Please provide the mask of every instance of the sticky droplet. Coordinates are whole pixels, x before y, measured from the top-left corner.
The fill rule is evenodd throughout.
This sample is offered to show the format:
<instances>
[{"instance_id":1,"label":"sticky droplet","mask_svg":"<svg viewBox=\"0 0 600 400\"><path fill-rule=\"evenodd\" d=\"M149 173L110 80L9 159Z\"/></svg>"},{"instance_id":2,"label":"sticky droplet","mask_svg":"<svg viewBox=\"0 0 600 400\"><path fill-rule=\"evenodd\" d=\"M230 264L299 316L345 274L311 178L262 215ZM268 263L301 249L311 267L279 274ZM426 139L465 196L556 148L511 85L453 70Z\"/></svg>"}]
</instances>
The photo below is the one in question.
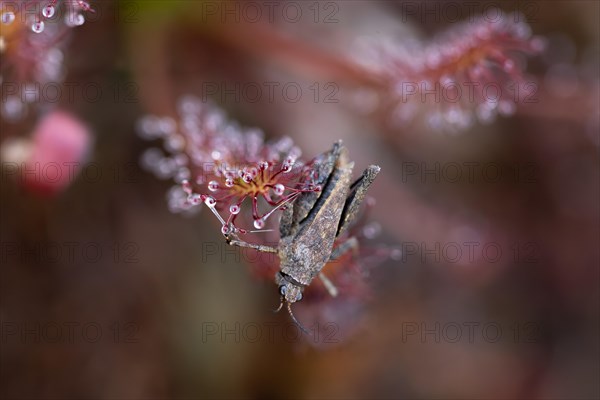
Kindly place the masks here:
<instances>
[{"instance_id":1,"label":"sticky droplet","mask_svg":"<svg viewBox=\"0 0 600 400\"><path fill-rule=\"evenodd\" d=\"M284 162L281 169L283 171L281 172L287 173L291 171L292 167L291 163L285 162Z\"/></svg>"},{"instance_id":2,"label":"sticky droplet","mask_svg":"<svg viewBox=\"0 0 600 400\"><path fill-rule=\"evenodd\" d=\"M82 14L78 13L76 14L69 14L65 16L65 24L68 26L72 27L79 26L83 25L85 21L85 17Z\"/></svg>"},{"instance_id":3,"label":"sticky droplet","mask_svg":"<svg viewBox=\"0 0 600 400\"><path fill-rule=\"evenodd\" d=\"M390 258L393 260L400 260L402 257L402 250L397 248L394 249L393 248L390 254Z\"/></svg>"},{"instance_id":4,"label":"sticky droplet","mask_svg":"<svg viewBox=\"0 0 600 400\"><path fill-rule=\"evenodd\" d=\"M201 202L201 195L197 194L192 194L188 196L188 201L190 204L197 205Z\"/></svg>"},{"instance_id":5,"label":"sticky droplet","mask_svg":"<svg viewBox=\"0 0 600 400\"><path fill-rule=\"evenodd\" d=\"M285 186L283 184L277 183L279 184L274 185L273 189L275 194L279 196L283 195L283 194L285 190Z\"/></svg>"},{"instance_id":6,"label":"sticky droplet","mask_svg":"<svg viewBox=\"0 0 600 400\"><path fill-rule=\"evenodd\" d=\"M48 4L47 6L43 8L42 13L42 15L46 18L51 18L54 16L55 12L55 8L52 4Z\"/></svg>"},{"instance_id":7,"label":"sticky droplet","mask_svg":"<svg viewBox=\"0 0 600 400\"><path fill-rule=\"evenodd\" d=\"M35 33L40 33L44 31L45 25L43 21L35 21L31 26L31 30Z\"/></svg>"},{"instance_id":8,"label":"sticky droplet","mask_svg":"<svg viewBox=\"0 0 600 400\"><path fill-rule=\"evenodd\" d=\"M218 182L213 180L208 183L208 189L213 192L217 190L218 190L219 186Z\"/></svg>"},{"instance_id":9,"label":"sticky droplet","mask_svg":"<svg viewBox=\"0 0 600 400\"><path fill-rule=\"evenodd\" d=\"M214 207L216 204L216 200L212 197L211 196L207 196L205 200L204 199L205 204L209 207Z\"/></svg>"},{"instance_id":10,"label":"sticky droplet","mask_svg":"<svg viewBox=\"0 0 600 400\"><path fill-rule=\"evenodd\" d=\"M0 18L2 23L3 24L8 25L12 23L15 19L15 14L12 12L8 11L3 13L2 14Z\"/></svg>"}]
</instances>

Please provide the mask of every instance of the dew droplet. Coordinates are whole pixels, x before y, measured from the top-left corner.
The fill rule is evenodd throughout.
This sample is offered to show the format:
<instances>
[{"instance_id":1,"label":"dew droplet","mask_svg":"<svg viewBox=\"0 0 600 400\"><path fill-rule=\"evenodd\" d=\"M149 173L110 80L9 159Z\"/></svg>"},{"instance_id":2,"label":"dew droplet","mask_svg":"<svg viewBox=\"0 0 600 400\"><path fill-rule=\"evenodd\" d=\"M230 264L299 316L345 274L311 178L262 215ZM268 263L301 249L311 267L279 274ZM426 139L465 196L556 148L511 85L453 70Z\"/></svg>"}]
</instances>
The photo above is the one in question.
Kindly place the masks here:
<instances>
[{"instance_id":1,"label":"dew droplet","mask_svg":"<svg viewBox=\"0 0 600 400\"><path fill-rule=\"evenodd\" d=\"M174 180L177 182L182 182L180 181L186 180L190 178L191 173L189 169L184 167L182 167L177 169L174 175ZM172 158L173 163L174 165L175 164L175 160L173 159ZM178 168L175 165L174 166L174 168Z\"/></svg>"},{"instance_id":2,"label":"dew droplet","mask_svg":"<svg viewBox=\"0 0 600 400\"><path fill-rule=\"evenodd\" d=\"M223 225L221 228L221 232L224 236L225 235L229 234L231 230L229 226L227 225Z\"/></svg>"},{"instance_id":3,"label":"dew droplet","mask_svg":"<svg viewBox=\"0 0 600 400\"><path fill-rule=\"evenodd\" d=\"M204 199L205 204L209 207L214 207L216 204L216 200L212 197L211 196L207 196L205 200Z\"/></svg>"},{"instance_id":4,"label":"dew droplet","mask_svg":"<svg viewBox=\"0 0 600 400\"><path fill-rule=\"evenodd\" d=\"M504 61L503 66L504 71L510 74L511 73L515 72L516 68L516 64L515 64L514 60L508 59Z\"/></svg>"},{"instance_id":5,"label":"dew droplet","mask_svg":"<svg viewBox=\"0 0 600 400\"><path fill-rule=\"evenodd\" d=\"M219 186L218 182L213 180L208 183L208 189L213 192L217 190L218 190Z\"/></svg>"},{"instance_id":6,"label":"dew droplet","mask_svg":"<svg viewBox=\"0 0 600 400\"><path fill-rule=\"evenodd\" d=\"M288 158L294 162L302 155L302 153L299 147L295 146L293 146L288 153Z\"/></svg>"},{"instance_id":7,"label":"dew droplet","mask_svg":"<svg viewBox=\"0 0 600 400\"><path fill-rule=\"evenodd\" d=\"M513 102L506 100L501 100L499 103L498 107L498 111L500 115L506 116L510 116L514 114L516 110L516 106Z\"/></svg>"},{"instance_id":8,"label":"dew droplet","mask_svg":"<svg viewBox=\"0 0 600 400\"><path fill-rule=\"evenodd\" d=\"M279 196L283 195L284 191L285 191L285 187L283 184L279 183L275 185L274 185L273 189L275 194Z\"/></svg>"},{"instance_id":9,"label":"dew droplet","mask_svg":"<svg viewBox=\"0 0 600 400\"><path fill-rule=\"evenodd\" d=\"M8 25L12 23L15 19L15 15L13 12L9 11L2 13L1 18L0 16L2 24Z\"/></svg>"},{"instance_id":10,"label":"dew droplet","mask_svg":"<svg viewBox=\"0 0 600 400\"><path fill-rule=\"evenodd\" d=\"M159 131L166 135L171 135L176 133L177 126L176 121L172 118L168 117L164 117L162 118L158 118L156 122L157 128Z\"/></svg>"},{"instance_id":11,"label":"dew droplet","mask_svg":"<svg viewBox=\"0 0 600 400\"><path fill-rule=\"evenodd\" d=\"M269 168L269 163L266 161L262 161L259 163L259 167L261 170L265 170Z\"/></svg>"},{"instance_id":12,"label":"dew droplet","mask_svg":"<svg viewBox=\"0 0 600 400\"><path fill-rule=\"evenodd\" d=\"M247 173L245 174L244 174L242 178L245 183L249 183L252 182L253 178L251 174Z\"/></svg>"},{"instance_id":13,"label":"dew droplet","mask_svg":"<svg viewBox=\"0 0 600 400\"><path fill-rule=\"evenodd\" d=\"M91 10L91 7L87 1L82 0L78 0L77 3L82 10L89 11Z\"/></svg>"},{"instance_id":14,"label":"dew droplet","mask_svg":"<svg viewBox=\"0 0 600 400\"><path fill-rule=\"evenodd\" d=\"M185 140L182 135L174 134L173 135L169 135L166 139L164 145L166 150L167 150L174 153L182 151L185 147Z\"/></svg>"},{"instance_id":15,"label":"dew droplet","mask_svg":"<svg viewBox=\"0 0 600 400\"><path fill-rule=\"evenodd\" d=\"M197 194L190 194L188 197L187 201L191 204L193 205L197 205L200 204L201 200L201 195Z\"/></svg>"},{"instance_id":16,"label":"dew droplet","mask_svg":"<svg viewBox=\"0 0 600 400\"><path fill-rule=\"evenodd\" d=\"M287 173L291 171L292 167L292 165L286 161L286 162L283 163L282 168L281 167L282 172Z\"/></svg>"},{"instance_id":17,"label":"dew droplet","mask_svg":"<svg viewBox=\"0 0 600 400\"><path fill-rule=\"evenodd\" d=\"M364 236L368 239L373 239L377 237L381 231L381 226L377 223L373 222L363 227L363 232Z\"/></svg>"},{"instance_id":18,"label":"dew droplet","mask_svg":"<svg viewBox=\"0 0 600 400\"><path fill-rule=\"evenodd\" d=\"M189 195L193 194L192 193L192 187L189 181L190 180L184 179L181 183L182 190Z\"/></svg>"},{"instance_id":19,"label":"dew droplet","mask_svg":"<svg viewBox=\"0 0 600 400\"><path fill-rule=\"evenodd\" d=\"M163 158L162 153L159 149L155 148L152 148L145 150L141 157L141 163L144 169L149 170L147 171L152 171L155 166Z\"/></svg>"},{"instance_id":20,"label":"dew droplet","mask_svg":"<svg viewBox=\"0 0 600 400\"><path fill-rule=\"evenodd\" d=\"M227 178L225 181L225 186L229 188L233 187L234 185L234 180L230 178Z\"/></svg>"},{"instance_id":21,"label":"dew droplet","mask_svg":"<svg viewBox=\"0 0 600 400\"><path fill-rule=\"evenodd\" d=\"M241 209L239 205L235 204L233 205L231 205L229 209L230 213L235 215L239 214L239 213Z\"/></svg>"},{"instance_id":22,"label":"dew droplet","mask_svg":"<svg viewBox=\"0 0 600 400\"><path fill-rule=\"evenodd\" d=\"M392 249L390 256L391 259L397 261L401 259L402 257L402 250L398 248Z\"/></svg>"},{"instance_id":23,"label":"dew droplet","mask_svg":"<svg viewBox=\"0 0 600 400\"><path fill-rule=\"evenodd\" d=\"M186 166L188 163L188 159L187 155L183 154L178 154L174 156L174 160L177 166Z\"/></svg>"},{"instance_id":24,"label":"dew droplet","mask_svg":"<svg viewBox=\"0 0 600 400\"><path fill-rule=\"evenodd\" d=\"M27 109L24 105L19 96L7 96L6 101L2 105L3 117L5 117L11 121L17 121L24 117L27 112Z\"/></svg>"},{"instance_id":25,"label":"dew droplet","mask_svg":"<svg viewBox=\"0 0 600 400\"><path fill-rule=\"evenodd\" d=\"M254 220L254 226L256 229L260 229L264 228L265 223L263 219L262 218L260 219Z\"/></svg>"},{"instance_id":26,"label":"dew droplet","mask_svg":"<svg viewBox=\"0 0 600 400\"><path fill-rule=\"evenodd\" d=\"M65 24L70 27L80 26L84 24L85 20L85 17L80 13L73 13L65 16Z\"/></svg>"},{"instance_id":27,"label":"dew droplet","mask_svg":"<svg viewBox=\"0 0 600 400\"><path fill-rule=\"evenodd\" d=\"M75 15L75 19L74 20L75 26L80 26L84 24L85 20L85 19L84 15L80 13Z\"/></svg>"},{"instance_id":28,"label":"dew droplet","mask_svg":"<svg viewBox=\"0 0 600 400\"><path fill-rule=\"evenodd\" d=\"M43 8L42 13L42 15L46 18L51 18L54 16L55 12L55 8L52 4L48 4L47 6Z\"/></svg>"},{"instance_id":29,"label":"dew droplet","mask_svg":"<svg viewBox=\"0 0 600 400\"><path fill-rule=\"evenodd\" d=\"M495 119L496 115L496 109L491 107L484 103L479 105L476 109L476 114L479 121L484 124L488 124L492 123Z\"/></svg>"},{"instance_id":30,"label":"dew droplet","mask_svg":"<svg viewBox=\"0 0 600 400\"><path fill-rule=\"evenodd\" d=\"M31 30L35 33L39 33L43 32L45 25L43 21L34 21L31 26Z\"/></svg>"},{"instance_id":31,"label":"dew droplet","mask_svg":"<svg viewBox=\"0 0 600 400\"><path fill-rule=\"evenodd\" d=\"M530 45L533 51L536 52L540 53L544 51L547 47L547 43L546 39L538 36L535 37L530 40Z\"/></svg>"}]
</instances>

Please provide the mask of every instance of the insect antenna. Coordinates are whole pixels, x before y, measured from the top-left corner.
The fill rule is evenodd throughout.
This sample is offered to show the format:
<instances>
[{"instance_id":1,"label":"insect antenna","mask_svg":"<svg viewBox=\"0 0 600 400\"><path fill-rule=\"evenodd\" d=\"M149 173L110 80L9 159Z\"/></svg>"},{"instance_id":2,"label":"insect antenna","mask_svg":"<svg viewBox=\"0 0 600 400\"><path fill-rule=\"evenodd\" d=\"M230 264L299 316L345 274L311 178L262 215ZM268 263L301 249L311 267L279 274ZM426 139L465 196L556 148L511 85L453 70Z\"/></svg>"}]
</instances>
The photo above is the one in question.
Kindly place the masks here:
<instances>
[{"instance_id":1,"label":"insect antenna","mask_svg":"<svg viewBox=\"0 0 600 400\"><path fill-rule=\"evenodd\" d=\"M280 299L280 303L277 309L273 310L274 313L276 313L280 311L282 309L285 299L283 295L281 295Z\"/></svg>"},{"instance_id":2,"label":"insect antenna","mask_svg":"<svg viewBox=\"0 0 600 400\"><path fill-rule=\"evenodd\" d=\"M309 333L309 331L305 328L303 326L296 318L293 313L291 309L291 303L289 302L287 302L287 306L288 312L294 322L302 332L308 335Z\"/></svg>"}]
</instances>

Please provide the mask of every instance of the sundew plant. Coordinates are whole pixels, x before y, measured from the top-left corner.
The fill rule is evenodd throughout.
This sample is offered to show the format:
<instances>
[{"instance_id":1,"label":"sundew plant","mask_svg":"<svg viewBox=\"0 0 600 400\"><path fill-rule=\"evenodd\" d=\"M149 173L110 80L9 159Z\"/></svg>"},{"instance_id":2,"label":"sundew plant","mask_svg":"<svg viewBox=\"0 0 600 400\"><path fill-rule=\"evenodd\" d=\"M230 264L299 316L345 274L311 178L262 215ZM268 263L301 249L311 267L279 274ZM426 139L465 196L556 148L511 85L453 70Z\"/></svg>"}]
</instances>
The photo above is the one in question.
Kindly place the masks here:
<instances>
[{"instance_id":1,"label":"sundew plant","mask_svg":"<svg viewBox=\"0 0 600 400\"><path fill-rule=\"evenodd\" d=\"M600 3L592 1L292 0L0 0L0 392L3 398L498 398L515 399L598 398L598 279L600 219L600 75Z\"/></svg>"}]
</instances>

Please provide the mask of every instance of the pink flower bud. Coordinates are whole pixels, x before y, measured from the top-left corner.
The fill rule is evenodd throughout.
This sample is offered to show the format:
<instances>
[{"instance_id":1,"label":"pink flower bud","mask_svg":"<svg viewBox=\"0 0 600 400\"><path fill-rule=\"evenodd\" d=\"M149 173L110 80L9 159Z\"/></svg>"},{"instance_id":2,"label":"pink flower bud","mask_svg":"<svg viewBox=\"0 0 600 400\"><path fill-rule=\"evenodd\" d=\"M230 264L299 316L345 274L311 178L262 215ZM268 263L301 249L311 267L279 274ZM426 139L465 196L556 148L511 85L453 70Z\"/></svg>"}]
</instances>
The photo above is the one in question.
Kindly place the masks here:
<instances>
[{"instance_id":1,"label":"pink flower bud","mask_svg":"<svg viewBox=\"0 0 600 400\"><path fill-rule=\"evenodd\" d=\"M54 195L68 187L77 176L90 149L91 143L91 135L87 127L74 116L66 112L60 111L54 111L44 117L35 127L31 140L31 152L27 160L24 164L22 174L25 187L47 195Z\"/></svg>"}]
</instances>

